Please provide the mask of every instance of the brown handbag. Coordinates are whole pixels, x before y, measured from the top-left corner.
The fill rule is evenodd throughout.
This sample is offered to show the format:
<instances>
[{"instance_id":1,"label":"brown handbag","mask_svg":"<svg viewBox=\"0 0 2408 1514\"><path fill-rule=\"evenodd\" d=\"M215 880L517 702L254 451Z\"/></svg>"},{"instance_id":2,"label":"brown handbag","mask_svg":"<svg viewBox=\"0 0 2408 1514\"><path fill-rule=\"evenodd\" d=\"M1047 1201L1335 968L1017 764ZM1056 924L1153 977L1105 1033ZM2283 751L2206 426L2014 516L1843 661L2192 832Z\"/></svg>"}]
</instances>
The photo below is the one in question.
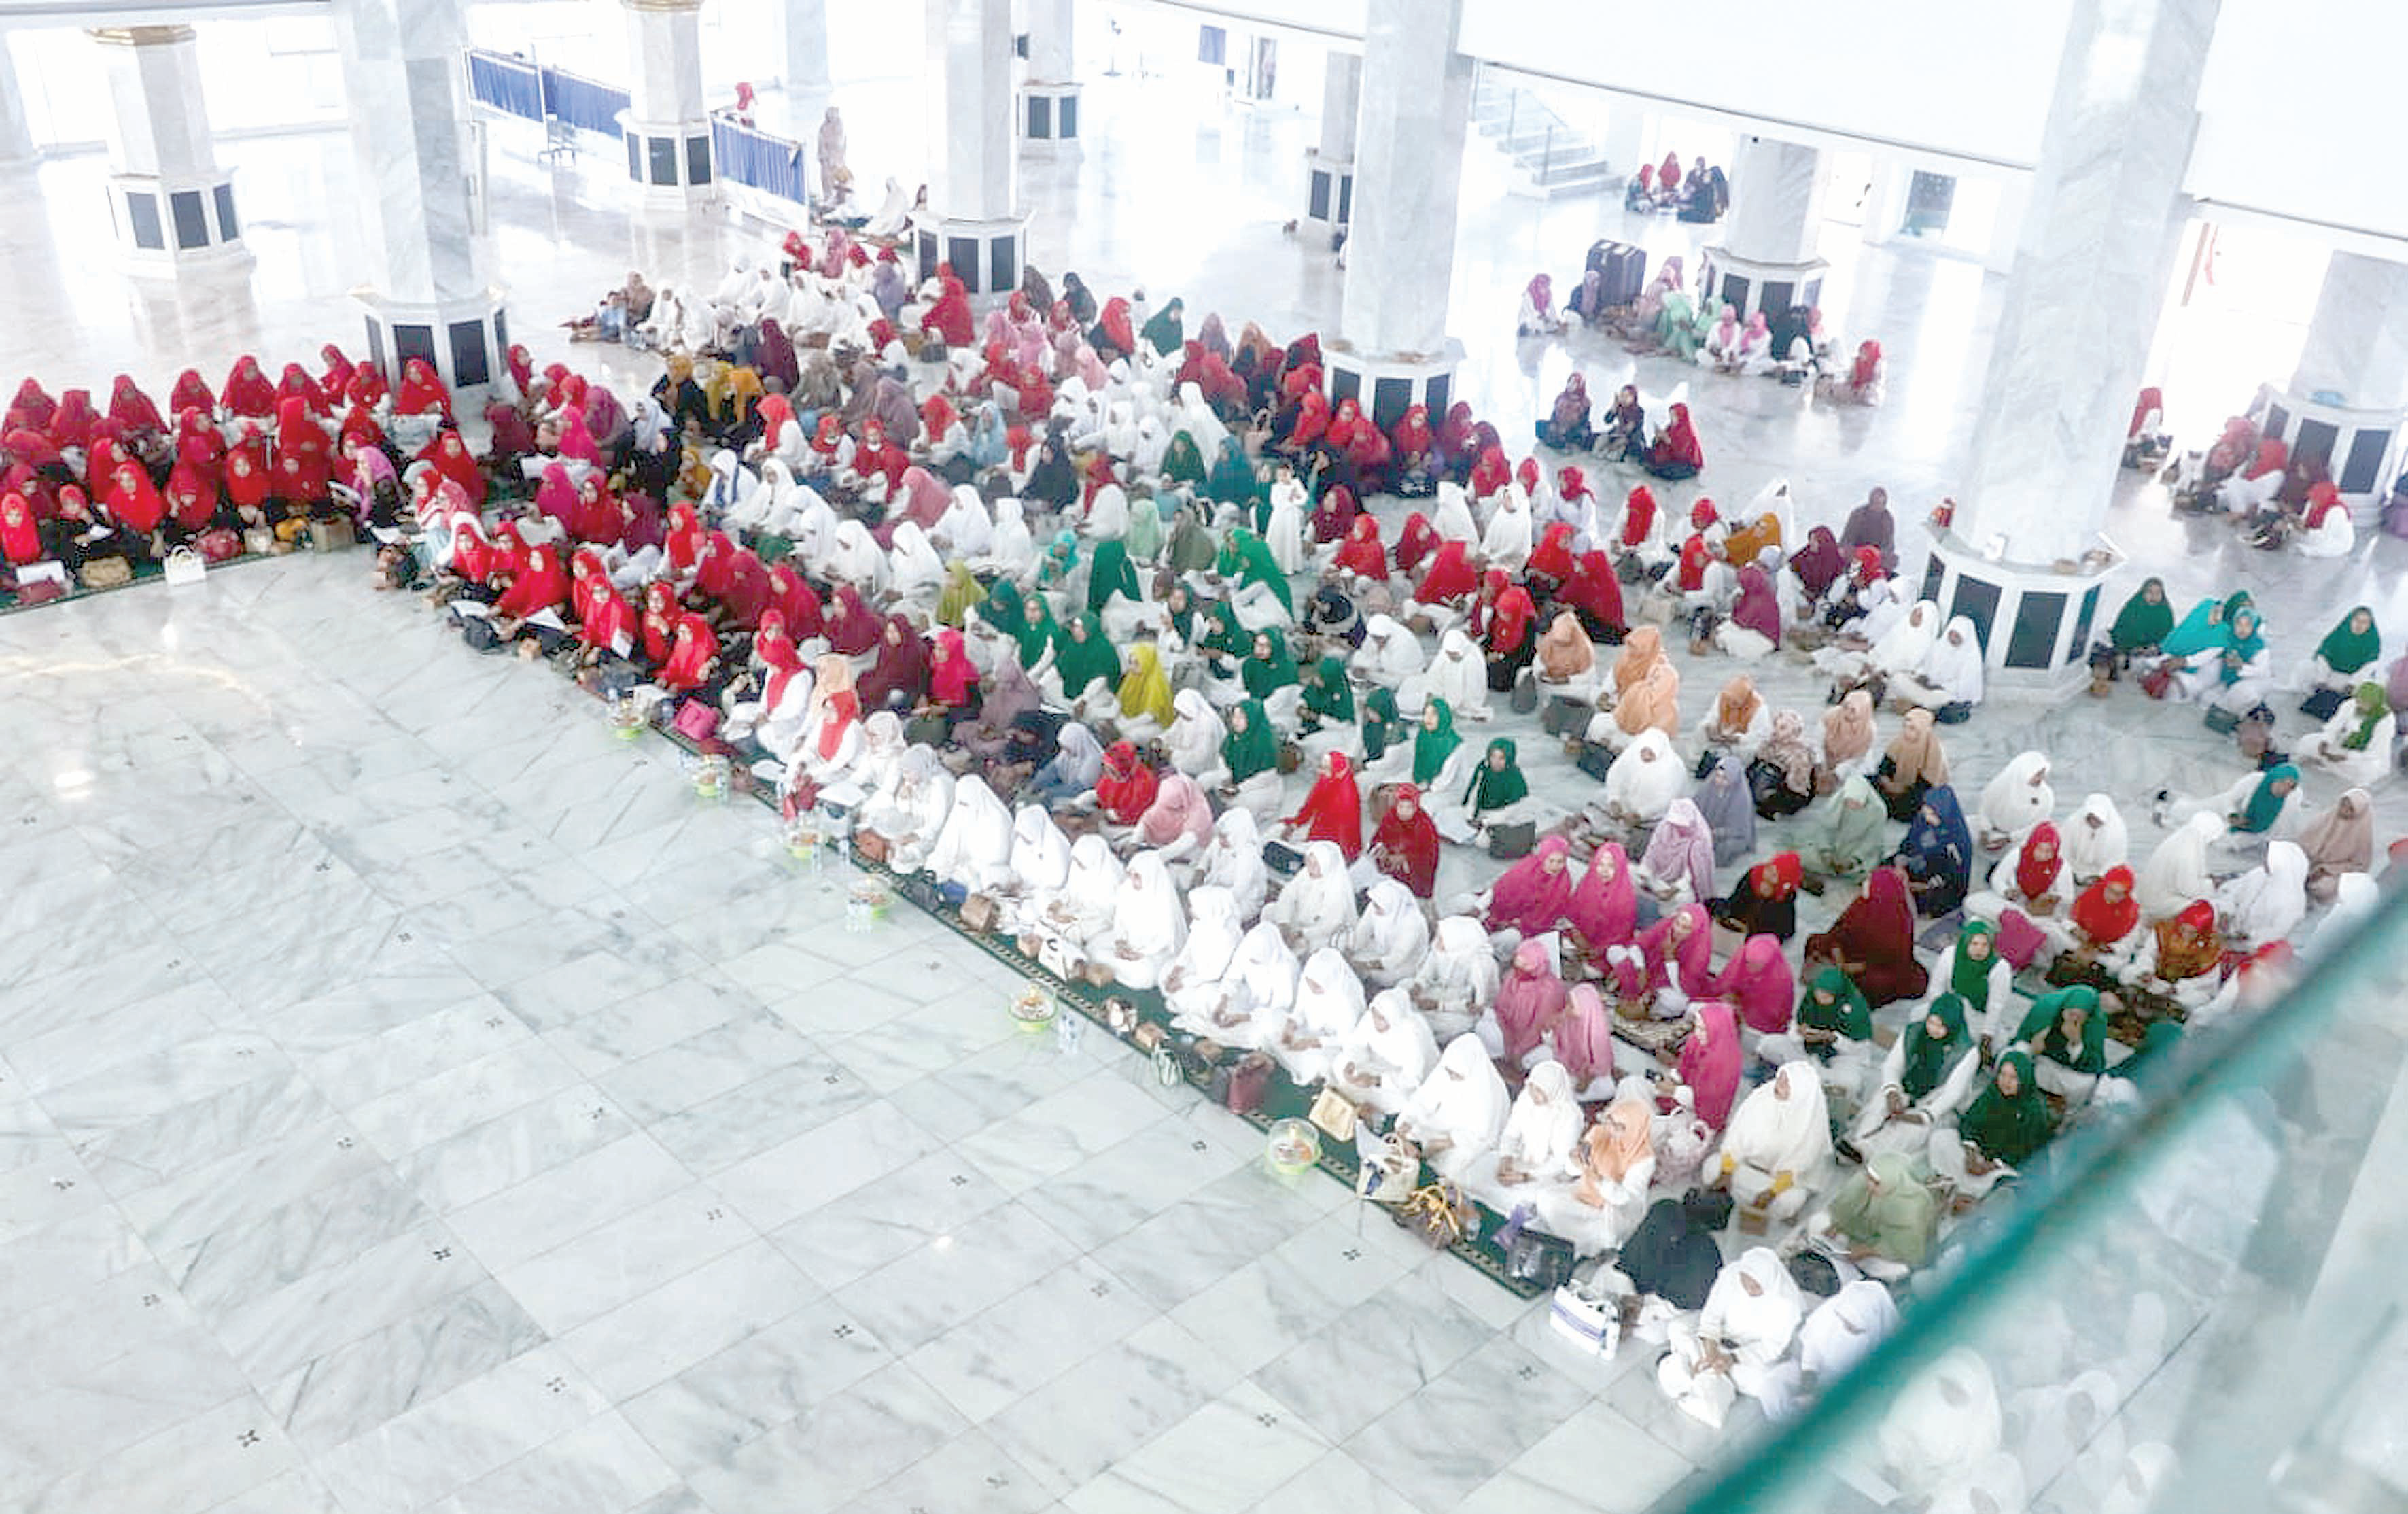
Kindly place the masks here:
<instances>
[{"instance_id":1,"label":"brown handbag","mask_svg":"<svg viewBox=\"0 0 2408 1514\"><path fill-rule=\"evenodd\" d=\"M1272 1058L1259 1052L1253 1052L1246 1055L1227 1074L1225 1103L1234 1113L1242 1115L1257 1111L1264 1103L1273 1065Z\"/></svg>"},{"instance_id":2,"label":"brown handbag","mask_svg":"<svg viewBox=\"0 0 2408 1514\"><path fill-rule=\"evenodd\" d=\"M79 570L77 576L81 587L87 590L112 589L132 582L133 574L130 562L123 556L110 555L90 559Z\"/></svg>"},{"instance_id":3,"label":"brown handbag","mask_svg":"<svg viewBox=\"0 0 2408 1514\"><path fill-rule=\"evenodd\" d=\"M1477 1221L1477 1213L1455 1185L1441 1182L1429 1184L1414 1191L1410 1199L1394 1212L1397 1222L1434 1249L1445 1249L1455 1245Z\"/></svg>"},{"instance_id":4,"label":"brown handbag","mask_svg":"<svg viewBox=\"0 0 2408 1514\"><path fill-rule=\"evenodd\" d=\"M890 845L886 838L875 830L858 829L853 834L853 850L856 858L874 863L884 864L890 854Z\"/></svg>"},{"instance_id":5,"label":"brown handbag","mask_svg":"<svg viewBox=\"0 0 2408 1514\"><path fill-rule=\"evenodd\" d=\"M961 921L965 929L979 934L988 934L994 928L998 913L998 905L993 897L984 893L968 895L959 912Z\"/></svg>"}]
</instances>

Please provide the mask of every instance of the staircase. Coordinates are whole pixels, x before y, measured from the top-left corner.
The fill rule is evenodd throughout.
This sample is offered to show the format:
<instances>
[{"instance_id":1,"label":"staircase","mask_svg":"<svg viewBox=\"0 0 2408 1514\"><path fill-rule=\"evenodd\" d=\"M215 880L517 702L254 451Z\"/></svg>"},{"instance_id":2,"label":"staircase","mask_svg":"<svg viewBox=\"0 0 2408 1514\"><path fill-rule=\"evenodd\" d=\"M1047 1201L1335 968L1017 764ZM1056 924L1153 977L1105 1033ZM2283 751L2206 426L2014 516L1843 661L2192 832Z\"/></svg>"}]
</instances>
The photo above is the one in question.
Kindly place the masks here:
<instances>
[{"instance_id":1,"label":"staircase","mask_svg":"<svg viewBox=\"0 0 2408 1514\"><path fill-rule=\"evenodd\" d=\"M1472 126L1508 158L1516 189L1547 199L1617 190L1626 177L1607 163L1600 142L1592 135L1571 125L1535 92L1511 81L1509 76L1483 65L1476 76L1472 109Z\"/></svg>"}]
</instances>

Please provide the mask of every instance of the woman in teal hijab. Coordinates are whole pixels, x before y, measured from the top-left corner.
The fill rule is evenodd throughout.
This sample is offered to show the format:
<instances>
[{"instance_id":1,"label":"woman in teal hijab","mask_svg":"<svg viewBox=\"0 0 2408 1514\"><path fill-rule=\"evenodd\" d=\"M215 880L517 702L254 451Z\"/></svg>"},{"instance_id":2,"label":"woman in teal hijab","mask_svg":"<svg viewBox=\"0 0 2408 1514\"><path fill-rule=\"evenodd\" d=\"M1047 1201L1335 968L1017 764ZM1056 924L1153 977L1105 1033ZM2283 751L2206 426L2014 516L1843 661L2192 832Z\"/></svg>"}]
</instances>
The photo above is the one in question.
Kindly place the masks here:
<instances>
[{"instance_id":1,"label":"woman in teal hijab","mask_svg":"<svg viewBox=\"0 0 2408 1514\"><path fill-rule=\"evenodd\" d=\"M1412 783L1426 792L1440 778L1462 743L1462 736L1456 731L1451 705L1442 698L1431 697L1425 704L1423 715L1414 738L1411 771Z\"/></svg>"},{"instance_id":2,"label":"woman in teal hijab","mask_svg":"<svg viewBox=\"0 0 2408 1514\"><path fill-rule=\"evenodd\" d=\"M1160 472L1165 483L1203 486L1209 476L1205 461L1191 433L1182 428L1172 438L1165 453Z\"/></svg>"},{"instance_id":3,"label":"woman in teal hijab","mask_svg":"<svg viewBox=\"0 0 2408 1514\"><path fill-rule=\"evenodd\" d=\"M1336 655L1326 655L1302 672L1304 687L1302 705L1304 728L1310 733L1325 725L1349 725L1356 719L1355 702L1343 661Z\"/></svg>"},{"instance_id":4,"label":"woman in teal hijab","mask_svg":"<svg viewBox=\"0 0 2408 1514\"><path fill-rule=\"evenodd\" d=\"M1143 604L1143 593L1125 542L1119 540L1107 540L1096 544L1092 555L1085 603L1088 612L1101 613L1115 593L1121 595L1133 606Z\"/></svg>"},{"instance_id":5,"label":"woman in teal hijab","mask_svg":"<svg viewBox=\"0 0 2408 1514\"><path fill-rule=\"evenodd\" d=\"M1506 817L1506 813L1528 796L1527 782L1517 764L1517 748L1512 739L1500 737L1491 741L1464 794L1464 809L1475 827L1494 823Z\"/></svg>"},{"instance_id":6,"label":"woman in teal hijab","mask_svg":"<svg viewBox=\"0 0 2408 1514\"><path fill-rule=\"evenodd\" d=\"M1057 532L1040 562L1038 582L1040 586L1051 586L1066 583L1075 571L1079 559L1077 537L1070 531L1066 529Z\"/></svg>"},{"instance_id":7,"label":"woman in teal hijab","mask_svg":"<svg viewBox=\"0 0 2408 1514\"><path fill-rule=\"evenodd\" d=\"M2319 642L2313 656L2311 680L2315 686L2347 696L2357 686L2381 656L2381 635L2371 608L2363 605L2354 607Z\"/></svg>"},{"instance_id":8,"label":"woman in teal hijab","mask_svg":"<svg viewBox=\"0 0 2408 1514\"><path fill-rule=\"evenodd\" d=\"M2247 795L2228 818L2233 831L2254 835L2266 835L2272 831L2295 800L2301 776L2297 767L2286 761L2261 772L2248 787Z\"/></svg>"},{"instance_id":9,"label":"woman in teal hijab","mask_svg":"<svg viewBox=\"0 0 2408 1514\"><path fill-rule=\"evenodd\" d=\"M1226 719L1226 731L1221 751L1223 764L1228 771L1230 786L1240 786L1268 773L1276 776L1277 744L1267 714L1259 700L1249 699L1231 708Z\"/></svg>"},{"instance_id":10,"label":"woman in teal hijab","mask_svg":"<svg viewBox=\"0 0 2408 1514\"><path fill-rule=\"evenodd\" d=\"M1055 646L1060 628L1054 620L1046 596L1039 592L1030 592L1022 598L1023 613L1020 625L1012 628L1023 668L1033 672L1046 654Z\"/></svg>"},{"instance_id":11,"label":"woman in teal hijab","mask_svg":"<svg viewBox=\"0 0 2408 1514\"><path fill-rule=\"evenodd\" d=\"M1233 437L1225 439L1203 490L1206 496L1221 504L1250 507L1265 489L1238 440Z\"/></svg>"},{"instance_id":12,"label":"woman in teal hijab","mask_svg":"<svg viewBox=\"0 0 2408 1514\"><path fill-rule=\"evenodd\" d=\"M1383 685L1375 685L1363 701L1359 728L1366 763L1377 761L1394 745L1403 738L1406 727L1396 701L1394 692Z\"/></svg>"},{"instance_id":13,"label":"woman in teal hijab","mask_svg":"<svg viewBox=\"0 0 2408 1514\"><path fill-rule=\"evenodd\" d=\"M2158 644L2167 656L2186 659L2211 648L2220 649L2228 643L2227 619L2229 610L2249 603L2245 590L2226 600L2207 599L2200 601Z\"/></svg>"},{"instance_id":14,"label":"woman in teal hijab","mask_svg":"<svg viewBox=\"0 0 2408 1514\"><path fill-rule=\"evenodd\" d=\"M2097 988L2077 984L2038 997L2024 1018L2016 1038L2035 1057L2037 1080L2042 1090L2071 1098L2089 1093L2098 1076L2105 1072L2106 1017Z\"/></svg>"},{"instance_id":15,"label":"woman in teal hijab","mask_svg":"<svg viewBox=\"0 0 2408 1514\"><path fill-rule=\"evenodd\" d=\"M1055 665L1065 699L1075 701L1100 679L1108 691L1117 691L1123 673L1120 656L1106 637L1099 616L1091 611L1059 629L1055 643Z\"/></svg>"}]
</instances>

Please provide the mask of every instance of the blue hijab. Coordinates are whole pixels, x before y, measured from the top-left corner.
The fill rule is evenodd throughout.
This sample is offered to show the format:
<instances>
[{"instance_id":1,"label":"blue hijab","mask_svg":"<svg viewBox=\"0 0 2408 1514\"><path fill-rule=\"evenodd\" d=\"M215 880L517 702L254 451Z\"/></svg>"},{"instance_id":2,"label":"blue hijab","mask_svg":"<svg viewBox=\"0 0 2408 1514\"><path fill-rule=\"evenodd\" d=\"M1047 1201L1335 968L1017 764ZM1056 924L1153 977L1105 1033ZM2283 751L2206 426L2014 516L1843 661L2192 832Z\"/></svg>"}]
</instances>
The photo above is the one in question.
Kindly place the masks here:
<instances>
[{"instance_id":1,"label":"blue hijab","mask_svg":"<svg viewBox=\"0 0 2408 1514\"><path fill-rule=\"evenodd\" d=\"M1913 882L1938 886L1916 889L1917 911L1928 918L1959 907L1968 890L1974 850L1971 834L1953 787L1943 785L1927 790L1896 857Z\"/></svg>"}]
</instances>

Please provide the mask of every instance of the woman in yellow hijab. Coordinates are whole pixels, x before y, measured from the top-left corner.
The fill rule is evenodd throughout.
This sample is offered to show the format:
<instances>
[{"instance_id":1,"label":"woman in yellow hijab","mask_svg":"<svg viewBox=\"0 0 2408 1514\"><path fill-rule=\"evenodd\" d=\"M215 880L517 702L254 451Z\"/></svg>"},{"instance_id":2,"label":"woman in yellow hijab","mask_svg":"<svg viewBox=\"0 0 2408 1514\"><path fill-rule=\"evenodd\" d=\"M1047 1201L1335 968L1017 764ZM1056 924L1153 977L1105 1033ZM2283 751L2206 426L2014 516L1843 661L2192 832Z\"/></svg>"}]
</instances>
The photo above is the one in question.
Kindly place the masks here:
<instances>
[{"instance_id":1,"label":"woman in yellow hijab","mask_svg":"<svg viewBox=\"0 0 2408 1514\"><path fill-rule=\"evenodd\" d=\"M1160 662L1158 647L1153 642L1139 642L1131 650L1127 669L1117 691L1122 716L1121 734L1125 739L1135 740L1167 731L1174 717L1172 689Z\"/></svg>"}]
</instances>

